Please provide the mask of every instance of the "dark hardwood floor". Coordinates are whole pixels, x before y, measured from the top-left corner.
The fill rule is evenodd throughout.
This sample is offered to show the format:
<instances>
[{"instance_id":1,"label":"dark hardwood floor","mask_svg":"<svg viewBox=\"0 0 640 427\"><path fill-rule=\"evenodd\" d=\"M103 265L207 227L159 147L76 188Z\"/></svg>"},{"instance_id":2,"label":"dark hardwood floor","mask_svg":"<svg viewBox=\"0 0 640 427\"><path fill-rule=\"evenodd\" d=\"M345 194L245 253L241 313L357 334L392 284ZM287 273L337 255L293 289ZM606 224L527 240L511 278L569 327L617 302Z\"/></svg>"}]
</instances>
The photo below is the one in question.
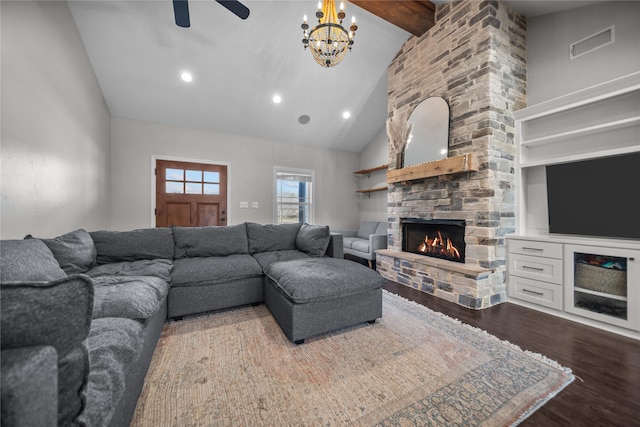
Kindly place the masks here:
<instances>
[{"instance_id":1,"label":"dark hardwood floor","mask_svg":"<svg viewBox=\"0 0 640 427\"><path fill-rule=\"evenodd\" d=\"M530 351L539 353L571 369L577 379L523 422L523 426L640 426L640 341L635 340L509 303L505 303L480 311L468 309L394 282L387 282L384 289L481 329Z\"/></svg>"}]
</instances>

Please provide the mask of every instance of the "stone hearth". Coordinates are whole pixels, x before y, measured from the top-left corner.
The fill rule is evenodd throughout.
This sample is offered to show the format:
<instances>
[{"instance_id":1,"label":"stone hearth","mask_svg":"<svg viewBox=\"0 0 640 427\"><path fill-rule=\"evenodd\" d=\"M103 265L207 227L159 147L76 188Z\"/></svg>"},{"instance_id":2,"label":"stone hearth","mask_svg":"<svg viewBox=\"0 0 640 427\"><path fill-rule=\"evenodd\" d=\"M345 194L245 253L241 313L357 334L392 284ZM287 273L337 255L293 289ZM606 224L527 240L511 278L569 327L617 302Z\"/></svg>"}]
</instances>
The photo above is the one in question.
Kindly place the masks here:
<instances>
[{"instance_id":1,"label":"stone hearth","mask_svg":"<svg viewBox=\"0 0 640 427\"><path fill-rule=\"evenodd\" d=\"M470 308L480 309L505 301L506 245L504 235L514 232L514 125L513 112L526 106L526 52L525 47L526 19L501 1L461 1L439 4L436 11L436 25L421 37L412 37L403 46L389 68L389 115L395 110L402 117L408 117L414 107L427 97L442 96L450 106L450 157L473 152L478 157L479 171L390 184L388 194L388 248L377 255L377 269L384 277ZM444 219L462 219L466 221L465 233L466 255L464 264L402 252L401 218ZM390 170L395 168L395 156L389 155Z\"/></svg>"}]
</instances>

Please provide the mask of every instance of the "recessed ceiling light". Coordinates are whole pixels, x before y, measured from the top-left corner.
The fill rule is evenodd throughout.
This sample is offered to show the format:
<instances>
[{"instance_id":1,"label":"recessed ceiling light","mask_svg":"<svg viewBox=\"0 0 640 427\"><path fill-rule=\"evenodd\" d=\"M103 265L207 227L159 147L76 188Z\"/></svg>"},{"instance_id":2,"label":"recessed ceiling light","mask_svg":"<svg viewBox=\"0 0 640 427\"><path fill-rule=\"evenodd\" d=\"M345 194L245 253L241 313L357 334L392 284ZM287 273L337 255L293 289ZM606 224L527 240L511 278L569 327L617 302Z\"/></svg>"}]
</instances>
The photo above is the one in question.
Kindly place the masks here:
<instances>
[{"instance_id":1,"label":"recessed ceiling light","mask_svg":"<svg viewBox=\"0 0 640 427\"><path fill-rule=\"evenodd\" d=\"M276 94L277 95L274 95L272 99L273 103L277 104L281 103L282 99L280 95Z\"/></svg>"},{"instance_id":2,"label":"recessed ceiling light","mask_svg":"<svg viewBox=\"0 0 640 427\"><path fill-rule=\"evenodd\" d=\"M192 75L188 72L183 72L181 75L181 79L186 82L191 82L192 80Z\"/></svg>"},{"instance_id":3,"label":"recessed ceiling light","mask_svg":"<svg viewBox=\"0 0 640 427\"><path fill-rule=\"evenodd\" d=\"M344 111L346 112L343 112L342 116L345 120L346 119L350 118L351 114L349 111Z\"/></svg>"}]
</instances>

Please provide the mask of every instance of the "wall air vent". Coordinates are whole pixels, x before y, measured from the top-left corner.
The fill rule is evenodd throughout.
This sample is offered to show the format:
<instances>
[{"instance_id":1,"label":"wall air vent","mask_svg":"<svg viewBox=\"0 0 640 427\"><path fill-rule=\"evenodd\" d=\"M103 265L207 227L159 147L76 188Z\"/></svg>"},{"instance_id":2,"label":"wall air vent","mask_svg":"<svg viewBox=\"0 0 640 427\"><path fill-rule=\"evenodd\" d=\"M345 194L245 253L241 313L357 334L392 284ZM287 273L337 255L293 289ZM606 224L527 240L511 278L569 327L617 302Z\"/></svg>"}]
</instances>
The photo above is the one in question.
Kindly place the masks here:
<instances>
[{"instance_id":1,"label":"wall air vent","mask_svg":"<svg viewBox=\"0 0 640 427\"><path fill-rule=\"evenodd\" d=\"M570 60L593 51L604 46L614 43L614 25L595 34L589 36L570 45Z\"/></svg>"}]
</instances>

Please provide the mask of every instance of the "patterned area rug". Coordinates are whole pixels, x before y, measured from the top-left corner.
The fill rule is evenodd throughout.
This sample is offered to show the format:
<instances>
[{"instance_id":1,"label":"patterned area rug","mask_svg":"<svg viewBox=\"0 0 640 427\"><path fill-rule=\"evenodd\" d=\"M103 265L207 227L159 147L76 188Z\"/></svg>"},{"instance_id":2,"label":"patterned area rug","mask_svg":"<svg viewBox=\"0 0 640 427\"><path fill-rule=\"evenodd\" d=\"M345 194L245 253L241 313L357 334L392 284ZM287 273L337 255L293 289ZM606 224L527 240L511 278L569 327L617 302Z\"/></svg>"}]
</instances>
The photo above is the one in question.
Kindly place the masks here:
<instances>
[{"instance_id":1,"label":"patterned area rug","mask_svg":"<svg viewBox=\"0 0 640 427\"><path fill-rule=\"evenodd\" d=\"M154 355L136 411L132 426L429 426L499 426L516 425L573 381L571 371L540 355L529 353L480 330L384 291L383 296L383 316L375 325L364 324L307 340L303 345L296 346L287 340L265 306L241 308L166 324Z\"/></svg>"}]
</instances>

